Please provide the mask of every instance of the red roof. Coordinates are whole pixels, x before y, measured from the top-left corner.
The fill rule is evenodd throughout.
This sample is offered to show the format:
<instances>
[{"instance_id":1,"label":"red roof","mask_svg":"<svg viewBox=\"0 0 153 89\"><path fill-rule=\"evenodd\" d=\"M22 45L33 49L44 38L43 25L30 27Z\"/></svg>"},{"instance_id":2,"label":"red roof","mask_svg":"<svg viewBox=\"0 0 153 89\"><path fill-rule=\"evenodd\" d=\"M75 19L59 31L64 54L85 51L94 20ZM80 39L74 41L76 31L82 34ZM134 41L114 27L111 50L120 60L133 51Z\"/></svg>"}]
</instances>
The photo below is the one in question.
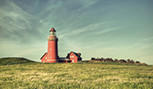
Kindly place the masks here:
<instances>
[{"instance_id":1,"label":"red roof","mask_svg":"<svg viewBox=\"0 0 153 89\"><path fill-rule=\"evenodd\" d=\"M51 33L51 31L56 32L56 30L52 27L50 31Z\"/></svg>"}]
</instances>

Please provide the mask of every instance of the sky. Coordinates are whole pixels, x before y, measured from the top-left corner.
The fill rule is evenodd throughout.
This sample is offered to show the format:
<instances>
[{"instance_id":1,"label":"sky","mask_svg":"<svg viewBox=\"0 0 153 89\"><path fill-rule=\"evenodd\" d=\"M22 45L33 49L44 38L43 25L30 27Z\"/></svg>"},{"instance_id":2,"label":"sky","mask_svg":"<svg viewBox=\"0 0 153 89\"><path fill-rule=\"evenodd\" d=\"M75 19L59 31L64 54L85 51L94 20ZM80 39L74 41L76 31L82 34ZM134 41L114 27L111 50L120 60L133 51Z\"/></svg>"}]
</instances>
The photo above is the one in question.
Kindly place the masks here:
<instances>
[{"instance_id":1,"label":"sky","mask_svg":"<svg viewBox=\"0 0 153 89\"><path fill-rule=\"evenodd\" d=\"M66 57L67 54L72 51L76 52L80 52L83 60L91 59L91 57L99 58L103 57L104 58L130 59L135 60L149 64L153 64L153 0L0 0L0 57L22 57L30 59L36 61L40 61L40 59L45 52L47 52L47 39L49 35L49 31L53 26L56 30L56 32L58 39L58 53L60 57Z\"/></svg>"}]
</instances>

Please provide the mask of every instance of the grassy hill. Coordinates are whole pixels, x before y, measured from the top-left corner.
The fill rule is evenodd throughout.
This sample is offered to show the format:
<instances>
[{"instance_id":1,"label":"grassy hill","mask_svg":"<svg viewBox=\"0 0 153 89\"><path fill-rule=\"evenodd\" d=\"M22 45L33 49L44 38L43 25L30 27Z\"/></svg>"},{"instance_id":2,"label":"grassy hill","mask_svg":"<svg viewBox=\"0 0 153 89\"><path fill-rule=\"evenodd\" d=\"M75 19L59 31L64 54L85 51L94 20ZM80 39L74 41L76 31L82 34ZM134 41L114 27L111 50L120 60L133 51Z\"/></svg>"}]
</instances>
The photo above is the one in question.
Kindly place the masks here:
<instances>
[{"instance_id":1,"label":"grassy hill","mask_svg":"<svg viewBox=\"0 0 153 89\"><path fill-rule=\"evenodd\" d=\"M133 88L138 89L153 89L153 66L133 65L128 65L111 63L107 62L108 63L101 63L97 62L97 63L80 62L75 64L71 63L56 63L52 64L34 63L29 63L25 65L24 63L19 65L18 63L13 65L0 65L0 89L18 89L16 88L25 89L52 89L56 88L69 89L69 88L76 89L76 88L87 89L91 88L92 89L129 89Z\"/></svg>"},{"instance_id":2,"label":"grassy hill","mask_svg":"<svg viewBox=\"0 0 153 89\"><path fill-rule=\"evenodd\" d=\"M8 57L4 58L0 58L0 65L4 65L17 64L21 64L30 63L34 63L34 61L29 60L25 58L11 57Z\"/></svg>"}]
</instances>

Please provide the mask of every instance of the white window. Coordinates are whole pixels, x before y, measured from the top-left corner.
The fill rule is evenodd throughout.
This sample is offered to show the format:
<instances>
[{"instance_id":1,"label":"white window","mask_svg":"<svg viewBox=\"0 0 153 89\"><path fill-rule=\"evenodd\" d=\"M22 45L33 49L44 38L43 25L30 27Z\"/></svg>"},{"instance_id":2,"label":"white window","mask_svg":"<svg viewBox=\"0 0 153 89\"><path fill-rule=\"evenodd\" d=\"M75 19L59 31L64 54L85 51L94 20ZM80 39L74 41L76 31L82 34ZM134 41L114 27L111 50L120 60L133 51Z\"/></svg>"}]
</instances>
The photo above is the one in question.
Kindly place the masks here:
<instances>
[{"instance_id":1,"label":"white window","mask_svg":"<svg viewBox=\"0 0 153 89\"><path fill-rule=\"evenodd\" d=\"M70 58L74 58L73 54L72 56L71 54Z\"/></svg>"},{"instance_id":2,"label":"white window","mask_svg":"<svg viewBox=\"0 0 153 89\"><path fill-rule=\"evenodd\" d=\"M74 62L74 60L71 61Z\"/></svg>"},{"instance_id":3,"label":"white window","mask_svg":"<svg viewBox=\"0 0 153 89\"><path fill-rule=\"evenodd\" d=\"M56 36L56 33L54 32L50 32L50 35L55 36Z\"/></svg>"}]
</instances>

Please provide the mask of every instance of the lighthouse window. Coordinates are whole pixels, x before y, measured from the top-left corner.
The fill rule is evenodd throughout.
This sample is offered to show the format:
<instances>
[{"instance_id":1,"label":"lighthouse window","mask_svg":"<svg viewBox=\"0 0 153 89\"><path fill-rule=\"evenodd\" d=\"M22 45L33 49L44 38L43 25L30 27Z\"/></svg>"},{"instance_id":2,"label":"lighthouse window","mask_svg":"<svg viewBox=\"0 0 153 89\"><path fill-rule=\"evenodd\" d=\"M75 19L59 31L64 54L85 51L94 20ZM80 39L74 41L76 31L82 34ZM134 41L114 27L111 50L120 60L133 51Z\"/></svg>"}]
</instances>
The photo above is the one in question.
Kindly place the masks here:
<instances>
[{"instance_id":1,"label":"lighthouse window","mask_svg":"<svg viewBox=\"0 0 153 89\"><path fill-rule=\"evenodd\" d=\"M50 32L50 35L55 36L56 35L55 32Z\"/></svg>"}]
</instances>

